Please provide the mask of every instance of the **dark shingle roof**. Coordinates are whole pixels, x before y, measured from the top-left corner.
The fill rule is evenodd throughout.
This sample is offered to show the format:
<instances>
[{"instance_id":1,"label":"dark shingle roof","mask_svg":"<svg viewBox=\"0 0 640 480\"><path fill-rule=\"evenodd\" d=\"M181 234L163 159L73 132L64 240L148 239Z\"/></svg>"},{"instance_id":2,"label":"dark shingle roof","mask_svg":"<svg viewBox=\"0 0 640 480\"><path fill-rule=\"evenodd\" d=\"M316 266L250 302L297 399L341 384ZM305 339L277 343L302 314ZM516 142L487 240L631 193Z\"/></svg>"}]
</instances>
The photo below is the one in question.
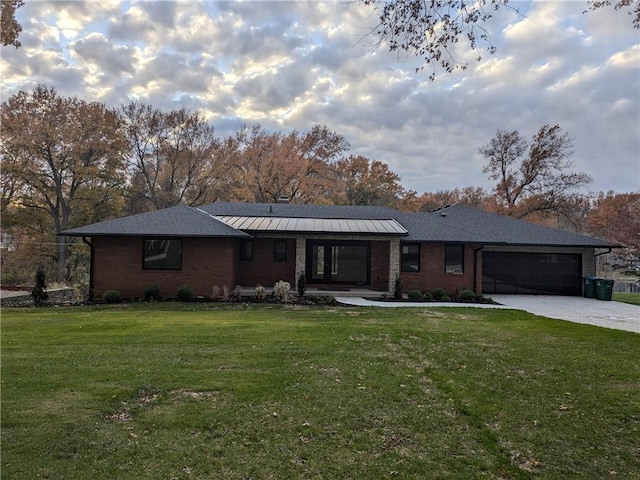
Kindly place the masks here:
<instances>
[{"instance_id":1,"label":"dark shingle roof","mask_svg":"<svg viewBox=\"0 0 640 480\"><path fill-rule=\"evenodd\" d=\"M447 225L452 224L459 228L484 237L483 243L492 244L543 246L543 245L554 246L590 247L601 248L618 247L619 245L591 237L559 229L551 228L506 216L494 214L478 209L462 205L453 205L424 215L431 220L431 225Z\"/></svg>"},{"instance_id":2,"label":"dark shingle roof","mask_svg":"<svg viewBox=\"0 0 640 480\"><path fill-rule=\"evenodd\" d=\"M113 235L136 236L183 236L206 237L250 237L250 235L235 229L216 219L198 208L183 206L175 206L169 208L98 223L65 231L59 234L70 236L96 236Z\"/></svg>"},{"instance_id":3,"label":"dark shingle roof","mask_svg":"<svg viewBox=\"0 0 640 480\"><path fill-rule=\"evenodd\" d=\"M388 207L324 205L217 202L199 207L178 206L72 229L61 233L62 235L77 236L115 235L142 236L250 237L250 235L213 217L215 216L268 217L282 218L331 219L396 220L409 232L402 238L402 242L450 242L505 245L560 246L607 248L620 246L599 239L557 229L551 228L461 205L454 205L430 213L418 213L402 212Z\"/></svg>"},{"instance_id":4,"label":"dark shingle roof","mask_svg":"<svg viewBox=\"0 0 640 480\"><path fill-rule=\"evenodd\" d=\"M388 207L372 206L325 205L274 203L238 203L217 202L199 207L211 215L222 215L256 217L279 217L300 218L363 219L391 219L396 218L399 211Z\"/></svg>"}]
</instances>

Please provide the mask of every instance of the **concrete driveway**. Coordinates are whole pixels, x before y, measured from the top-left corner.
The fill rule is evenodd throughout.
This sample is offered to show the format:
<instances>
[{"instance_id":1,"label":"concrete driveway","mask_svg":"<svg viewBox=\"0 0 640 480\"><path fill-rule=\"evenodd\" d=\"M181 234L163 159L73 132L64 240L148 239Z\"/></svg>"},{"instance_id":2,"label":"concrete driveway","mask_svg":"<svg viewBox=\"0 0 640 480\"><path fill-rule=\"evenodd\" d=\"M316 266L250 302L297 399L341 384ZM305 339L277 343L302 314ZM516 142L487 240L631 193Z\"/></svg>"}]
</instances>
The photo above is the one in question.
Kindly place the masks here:
<instances>
[{"instance_id":1,"label":"concrete driveway","mask_svg":"<svg viewBox=\"0 0 640 480\"><path fill-rule=\"evenodd\" d=\"M608 301L579 297L516 295L491 295L492 299L501 305L445 303L432 302L428 303L416 302L404 302L400 303L376 301L353 297L335 297L338 302L355 306L402 307L465 307L511 309L523 310L537 315L579 323L640 333L640 307L620 302Z\"/></svg>"},{"instance_id":2,"label":"concrete driveway","mask_svg":"<svg viewBox=\"0 0 640 480\"><path fill-rule=\"evenodd\" d=\"M556 319L640 333L640 306L612 301L602 301L595 299L580 297L548 296L520 295L490 295L494 301L511 308L523 310L538 315Z\"/></svg>"}]
</instances>

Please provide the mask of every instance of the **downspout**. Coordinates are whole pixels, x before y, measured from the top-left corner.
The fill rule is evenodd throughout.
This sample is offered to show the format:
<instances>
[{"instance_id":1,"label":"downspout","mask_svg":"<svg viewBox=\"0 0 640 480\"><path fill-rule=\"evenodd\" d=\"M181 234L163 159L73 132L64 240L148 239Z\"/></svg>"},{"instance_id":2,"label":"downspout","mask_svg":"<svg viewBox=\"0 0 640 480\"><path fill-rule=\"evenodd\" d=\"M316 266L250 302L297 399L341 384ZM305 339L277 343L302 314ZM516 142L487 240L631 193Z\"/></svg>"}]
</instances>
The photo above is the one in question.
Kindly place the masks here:
<instances>
[{"instance_id":1,"label":"downspout","mask_svg":"<svg viewBox=\"0 0 640 480\"><path fill-rule=\"evenodd\" d=\"M94 251L93 244L87 240L87 237L82 236L82 242L89 246L90 250L90 257L89 280L89 287L88 300L93 302L94 292Z\"/></svg>"},{"instance_id":2,"label":"downspout","mask_svg":"<svg viewBox=\"0 0 640 480\"><path fill-rule=\"evenodd\" d=\"M613 248L609 247L607 251L598 253L594 255L596 257L607 254L612 252Z\"/></svg>"},{"instance_id":3,"label":"downspout","mask_svg":"<svg viewBox=\"0 0 640 480\"><path fill-rule=\"evenodd\" d=\"M473 279L473 290L476 295L478 295L482 293L477 291L477 280L478 258L478 252L482 251L484 248L484 246L481 246L481 247L474 249L474 258Z\"/></svg>"}]
</instances>

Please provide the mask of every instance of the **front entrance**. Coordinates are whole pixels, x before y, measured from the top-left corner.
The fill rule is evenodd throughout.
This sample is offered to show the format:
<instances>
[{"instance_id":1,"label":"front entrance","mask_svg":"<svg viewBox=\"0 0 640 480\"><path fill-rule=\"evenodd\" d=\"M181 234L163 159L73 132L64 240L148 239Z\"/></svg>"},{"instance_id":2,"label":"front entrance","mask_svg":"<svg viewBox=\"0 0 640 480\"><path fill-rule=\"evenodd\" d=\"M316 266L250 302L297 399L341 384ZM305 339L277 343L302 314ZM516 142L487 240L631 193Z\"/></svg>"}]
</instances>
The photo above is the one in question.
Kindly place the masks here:
<instances>
[{"instance_id":1,"label":"front entrance","mask_svg":"<svg viewBox=\"0 0 640 480\"><path fill-rule=\"evenodd\" d=\"M370 285L370 242L362 241L315 240L307 240L307 282L313 284L333 284Z\"/></svg>"}]
</instances>

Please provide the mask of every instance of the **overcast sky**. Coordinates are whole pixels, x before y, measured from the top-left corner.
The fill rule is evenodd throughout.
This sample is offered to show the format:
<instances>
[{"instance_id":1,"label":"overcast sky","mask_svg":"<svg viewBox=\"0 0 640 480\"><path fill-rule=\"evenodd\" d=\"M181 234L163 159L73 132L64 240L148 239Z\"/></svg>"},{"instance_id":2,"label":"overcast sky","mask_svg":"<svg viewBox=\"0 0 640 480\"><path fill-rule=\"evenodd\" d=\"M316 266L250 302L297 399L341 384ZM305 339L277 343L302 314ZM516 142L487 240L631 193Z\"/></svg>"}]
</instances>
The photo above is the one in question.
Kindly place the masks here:
<instances>
[{"instance_id":1,"label":"overcast sky","mask_svg":"<svg viewBox=\"0 0 640 480\"><path fill-rule=\"evenodd\" d=\"M439 74L434 82L429 80L430 69L415 73L420 61L387 52L383 47L371 50L371 39L364 37L375 20L370 9L347 0L334 2L305 1L297 2L255 1L231 2L193 1L120 2L116 0L53 2L27 0L16 16L22 25L21 48L2 47L2 101L17 90L29 90L40 83L55 87L61 95L101 101L117 108L135 98L166 110L184 106L205 113L221 137L236 133L242 125L259 123L269 131L305 131L320 123L345 136L351 153L386 162L401 178L403 186L419 193L468 186L493 186L482 171L484 160L477 151L501 130L516 130L530 139L543 124L558 124L575 139L574 170L588 173L595 179L589 190L640 191L640 37L627 14L609 9L583 14L587 1L511 1L521 15L502 8L487 25L497 53L484 53L480 64L473 61L474 54L461 47L454 53L459 61L471 60L468 70Z\"/></svg>"}]
</instances>

